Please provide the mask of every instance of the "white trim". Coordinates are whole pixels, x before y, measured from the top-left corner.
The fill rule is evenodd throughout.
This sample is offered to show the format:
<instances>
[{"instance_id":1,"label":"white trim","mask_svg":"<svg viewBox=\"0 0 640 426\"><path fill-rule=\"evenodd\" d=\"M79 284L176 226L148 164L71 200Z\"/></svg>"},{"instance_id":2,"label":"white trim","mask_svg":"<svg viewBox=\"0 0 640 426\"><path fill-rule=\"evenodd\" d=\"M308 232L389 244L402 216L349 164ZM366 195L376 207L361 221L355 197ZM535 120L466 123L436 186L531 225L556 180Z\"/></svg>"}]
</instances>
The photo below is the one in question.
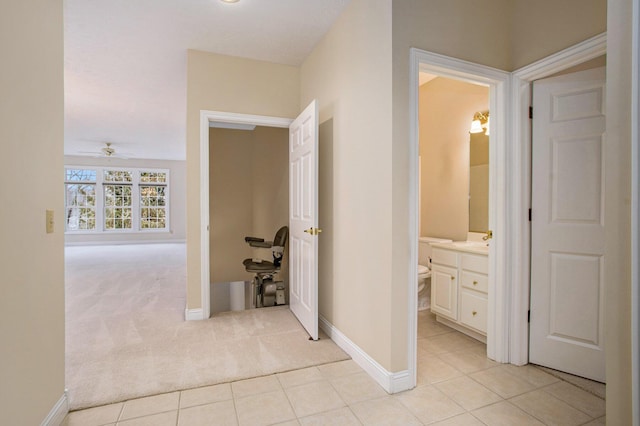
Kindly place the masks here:
<instances>
[{"instance_id":1,"label":"white trim","mask_svg":"<svg viewBox=\"0 0 640 426\"><path fill-rule=\"evenodd\" d=\"M81 241L77 242L65 242L65 247L80 246L91 246L124 245L131 245L154 244L185 244L187 240L183 239L159 239L157 240L153 239L151 240L128 240L106 241L87 241L85 242Z\"/></svg>"},{"instance_id":2,"label":"white trim","mask_svg":"<svg viewBox=\"0 0 640 426\"><path fill-rule=\"evenodd\" d=\"M631 323L632 379L632 425L640 426L640 139L640 29L639 25L640 19L640 0L633 0L632 25L632 89L631 110L632 135L631 144L632 158L631 165L632 169L631 188L632 195L631 216L631 284L632 300L631 307L632 325Z\"/></svg>"},{"instance_id":3,"label":"white trim","mask_svg":"<svg viewBox=\"0 0 640 426\"><path fill-rule=\"evenodd\" d=\"M42 421L41 426L60 426L63 422L65 418L69 411L68 397L66 388L63 394L51 410L45 419Z\"/></svg>"},{"instance_id":4,"label":"white trim","mask_svg":"<svg viewBox=\"0 0 640 426\"><path fill-rule=\"evenodd\" d=\"M512 291L509 302L511 307L509 348L510 362L517 365L522 365L528 363L528 322L530 275L530 224L528 218L528 210L531 206L531 168L530 164L531 136L529 117L529 109L531 97L530 89L532 81L547 77L563 70L606 54L606 32L513 72L511 76L511 102L513 106L510 121L512 125L508 157L510 182L509 192L510 234L508 251L510 258L509 263L511 267L509 280L512 284Z\"/></svg>"},{"instance_id":5,"label":"white trim","mask_svg":"<svg viewBox=\"0 0 640 426\"><path fill-rule=\"evenodd\" d=\"M408 373L414 386L416 374L417 318L417 281L416 276L418 243L418 164L419 142L418 101L418 77L420 71L474 83L487 85L490 90L490 111L495 120L491 120L490 179L490 227L493 231L494 237L490 250L489 261L489 271L490 277L487 352L489 357L499 362L508 362L508 308L509 294L506 279L509 262L506 244L507 240L507 183L505 178L507 169L506 154L506 137L509 123L508 114L509 73L493 68L412 48L410 54L410 132L409 233L411 241L410 250L408 306Z\"/></svg>"},{"instance_id":6,"label":"white trim","mask_svg":"<svg viewBox=\"0 0 640 426\"><path fill-rule=\"evenodd\" d=\"M196 308L192 309L186 308L185 311L185 319L186 321L190 321L208 319L208 316L203 316L203 309L201 308Z\"/></svg>"},{"instance_id":7,"label":"white trim","mask_svg":"<svg viewBox=\"0 0 640 426\"><path fill-rule=\"evenodd\" d=\"M226 112L201 110L200 115L200 224L201 228L200 237L201 309L201 319L208 319L210 315L210 286L209 221L209 123L214 121L223 123L246 124L271 127L288 128L294 119L277 117L242 114Z\"/></svg>"},{"instance_id":8,"label":"white trim","mask_svg":"<svg viewBox=\"0 0 640 426\"><path fill-rule=\"evenodd\" d=\"M319 326L331 339L338 346L342 349L364 370L388 393L393 394L416 387L410 379L410 371L406 370L394 373L389 372L372 358L363 350L329 322L321 315L319 315Z\"/></svg>"}]
</instances>

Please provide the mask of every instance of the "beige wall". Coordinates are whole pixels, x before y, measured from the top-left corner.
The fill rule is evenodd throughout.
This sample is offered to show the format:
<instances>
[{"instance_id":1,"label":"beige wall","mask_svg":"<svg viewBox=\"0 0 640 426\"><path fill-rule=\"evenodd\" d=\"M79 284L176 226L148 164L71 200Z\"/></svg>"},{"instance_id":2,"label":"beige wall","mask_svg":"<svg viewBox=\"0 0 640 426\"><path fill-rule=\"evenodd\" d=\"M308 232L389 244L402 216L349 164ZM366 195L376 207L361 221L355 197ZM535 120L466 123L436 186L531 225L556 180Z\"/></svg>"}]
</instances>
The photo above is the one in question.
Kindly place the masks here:
<instances>
[{"instance_id":1,"label":"beige wall","mask_svg":"<svg viewBox=\"0 0 640 426\"><path fill-rule=\"evenodd\" d=\"M0 9L0 55L3 65L0 76L0 139L2 148L0 190L4 203L0 215L0 343L0 410L3 425L39 425L64 393L64 239L62 190L63 166L63 8L62 0L36 0L28 2L2 2ZM45 209L53 209L55 216L54 234L45 234Z\"/></svg>"},{"instance_id":2,"label":"beige wall","mask_svg":"<svg viewBox=\"0 0 640 426\"><path fill-rule=\"evenodd\" d=\"M319 239L320 258L319 269L319 313L385 368L395 372L405 366L395 355L396 350L406 354L406 347L396 348L392 334L406 335L406 319L403 326L392 330L390 301L397 296L391 292L392 278L390 260L392 251L391 242L392 201L391 184L391 0L352 0L329 32L304 62L301 69L301 104L305 105L317 97L320 111L320 199L319 226L324 230Z\"/></svg>"},{"instance_id":3,"label":"beige wall","mask_svg":"<svg viewBox=\"0 0 640 426\"><path fill-rule=\"evenodd\" d=\"M252 235L253 208L252 189L252 171L253 133L246 131L210 128L209 188L210 222L210 279L212 283L243 281L248 277L241 262L251 256L251 250L244 241L244 236Z\"/></svg>"},{"instance_id":4,"label":"beige wall","mask_svg":"<svg viewBox=\"0 0 640 426\"><path fill-rule=\"evenodd\" d=\"M631 276L630 243L631 229L630 224L631 168L631 103L632 83L631 64L632 50L631 46L632 20L631 2L624 0L609 0L608 5L606 110L607 116L605 155L605 182L607 186L605 193L605 246L608 253L617 253L613 256L608 256L605 274L607 286L605 306L606 364L607 392L606 397L607 425L630 425L632 406L631 382L632 378L631 345L632 334L631 323Z\"/></svg>"},{"instance_id":5,"label":"beige wall","mask_svg":"<svg viewBox=\"0 0 640 426\"><path fill-rule=\"evenodd\" d=\"M607 31L607 0L539 0L533 1L519 0L514 2L511 37L511 57L509 70L515 70L603 32Z\"/></svg>"},{"instance_id":6,"label":"beige wall","mask_svg":"<svg viewBox=\"0 0 640 426\"><path fill-rule=\"evenodd\" d=\"M187 53L187 242L187 308L192 309L201 307L200 276L200 238L201 232L200 219L200 111L205 110L293 118L299 114L299 68L276 64L191 50Z\"/></svg>"},{"instance_id":7,"label":"beige wall","mask_svg":"<svg viewBox=\"0 0 640 426\"><path fill-rule=\"evenodd\" d=\"M214 128L210 129L210 205L211 229L210 233L211 283L251 280L252 275L246 272L242 262L245 258L256 257L271 260L272 256L270 249L251 249L244 241L244 236L254 236L271 240L280 227L288 224L288 191L289 187L288 164L288 130L280 128L257 127L252 131L233 130ZM286 260L282 266L280 278L287 282L288 273Z\"/></svg>"},{"instance_id":8,"label":"beige wall","mask_svg":"<svg viewBox=\"0 0 640 426\"><path fill-rule=\"evenodd\" d=\"M145 159L95 158L83 156L64 156L64 166L124 167L139 168L156 168L169 169L170 179L169 191L170 203L170 232L109 233L76 234L70 233L65 235L65 244L73 244L118 243L130 242L135 243L140 243L158 241L178 241L183 242L186 238L186 161L152 160Z\"/></svg>"},{"instance_id":9,"label":"beige wall","mask_svg":"<svg viewBox=\"0 0 640 426\"><path fill-rule=\"evenodd\" d=\"M421 172L421 235L462 241L466 240L469 227L469 193L471 136L468 131L475 112L489 110L489 88L448 78L438 77L421 86L419 90L419 113Z\"/></svg>"}]
</instances>

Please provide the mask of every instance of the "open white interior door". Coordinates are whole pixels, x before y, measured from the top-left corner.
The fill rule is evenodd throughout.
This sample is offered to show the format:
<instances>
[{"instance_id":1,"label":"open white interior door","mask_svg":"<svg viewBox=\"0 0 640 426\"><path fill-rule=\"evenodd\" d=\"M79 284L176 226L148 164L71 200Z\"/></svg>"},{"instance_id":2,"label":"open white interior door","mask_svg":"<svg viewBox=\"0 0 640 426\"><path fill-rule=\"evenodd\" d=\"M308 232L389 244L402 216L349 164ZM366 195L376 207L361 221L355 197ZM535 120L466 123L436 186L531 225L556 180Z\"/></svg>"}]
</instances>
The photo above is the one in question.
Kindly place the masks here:
<instances>
[{"instance_id":1,"label":"open white interior door","mask_svg":"<svg viewBox=\"0 0 640 426\"><path fill-rule=\"evenodd\" d=\"M532 213L530 351L530 362L603 382L605 378L604 325L605 270L604 217L605 69L600 68L536 81L533 87L532 190Z\"/></svg>"},{"instance_id":2,"label":"open white interior door","mask_svg":"<svg viewBox=\"0 0 640 426\"><path fill-rule=\"evenodd\" d=\"M290 209L289 217L290 237L289 257L290 273L290 308L313 340L318 340L318 235L319 231L318 226L318 117L317 104L315 100L291 123L289 137Z\"/></svg>"}]
</instances>

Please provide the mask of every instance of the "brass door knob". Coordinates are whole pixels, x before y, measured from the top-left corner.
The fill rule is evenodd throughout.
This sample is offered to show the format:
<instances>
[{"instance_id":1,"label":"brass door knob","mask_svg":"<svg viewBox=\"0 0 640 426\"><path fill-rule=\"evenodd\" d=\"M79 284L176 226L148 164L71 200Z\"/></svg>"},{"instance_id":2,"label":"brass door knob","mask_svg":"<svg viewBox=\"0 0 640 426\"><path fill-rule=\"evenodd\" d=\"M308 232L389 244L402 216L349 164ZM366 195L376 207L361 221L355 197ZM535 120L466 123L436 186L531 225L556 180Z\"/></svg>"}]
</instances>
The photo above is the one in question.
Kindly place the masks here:
<instances>
[{"instance_id":1,"label":"brass door knob","mask_svg":"<svg viewBox=\"0 0 640 426\"><path fill-rule=\"evenodd\" d=\"M304 230L304 232L309 234L312 235L316 236L323 231L319 228L315 228L311 227L311 228Z\"/></svg>"}]
</instances>

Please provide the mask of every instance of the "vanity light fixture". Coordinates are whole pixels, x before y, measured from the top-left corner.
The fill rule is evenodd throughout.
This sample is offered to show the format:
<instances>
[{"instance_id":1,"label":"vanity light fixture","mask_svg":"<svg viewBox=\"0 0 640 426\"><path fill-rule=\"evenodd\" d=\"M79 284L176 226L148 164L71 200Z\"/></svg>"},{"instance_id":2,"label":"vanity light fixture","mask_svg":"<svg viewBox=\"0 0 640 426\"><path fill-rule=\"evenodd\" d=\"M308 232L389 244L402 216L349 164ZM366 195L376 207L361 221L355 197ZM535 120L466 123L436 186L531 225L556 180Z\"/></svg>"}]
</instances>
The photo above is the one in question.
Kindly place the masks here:
<instances>
[{"instance_id":1,"label":"vanity light fixture","mask_svg":"<svg viewBox=\"0 0 640 426\"><path fill-rule=\"evenodd\" d=\"M476 112L474 115L470 130L468 131L471 133L480 133L485 132L486 135L489 135L489 111L484 111L482 112Z\"/></svg>"}]
</instances>

